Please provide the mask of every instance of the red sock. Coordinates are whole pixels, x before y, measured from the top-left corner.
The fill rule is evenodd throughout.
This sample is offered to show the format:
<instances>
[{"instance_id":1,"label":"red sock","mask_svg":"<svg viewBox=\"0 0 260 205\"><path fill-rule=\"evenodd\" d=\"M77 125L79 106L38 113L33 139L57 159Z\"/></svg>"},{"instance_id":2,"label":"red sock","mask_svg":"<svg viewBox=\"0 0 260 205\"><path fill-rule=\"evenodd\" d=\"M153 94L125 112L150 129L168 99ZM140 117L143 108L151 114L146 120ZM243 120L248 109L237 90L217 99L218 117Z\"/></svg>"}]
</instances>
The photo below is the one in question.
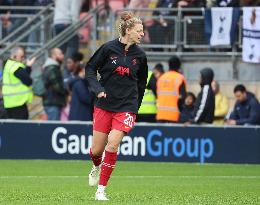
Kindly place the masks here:
<instances>
[{"instance_id":1,"label":"red sock","mask_svg":"<svg viewBox=\"0 0 260 205\"><path fill-rule=\"evenodd\" d=\"M115 167L116 162L117 158L117 152L111 152L105 151L105 156L101 166L101 170L100 177L99 185L101 185L106 186L113 170Z\"/></svg>"},{"instance_id":2,"label":"red sock","mask_svg":"<svg viewBox=\"0 0 260 205\"><path fill-rule=\"evenodd\" d=\"M93 163L95 166L99 166L101 164L102 160L102 156L94 156L92 152L92 150L90 147L90 156L93 162Z\"/></svg>"}]
</instances>

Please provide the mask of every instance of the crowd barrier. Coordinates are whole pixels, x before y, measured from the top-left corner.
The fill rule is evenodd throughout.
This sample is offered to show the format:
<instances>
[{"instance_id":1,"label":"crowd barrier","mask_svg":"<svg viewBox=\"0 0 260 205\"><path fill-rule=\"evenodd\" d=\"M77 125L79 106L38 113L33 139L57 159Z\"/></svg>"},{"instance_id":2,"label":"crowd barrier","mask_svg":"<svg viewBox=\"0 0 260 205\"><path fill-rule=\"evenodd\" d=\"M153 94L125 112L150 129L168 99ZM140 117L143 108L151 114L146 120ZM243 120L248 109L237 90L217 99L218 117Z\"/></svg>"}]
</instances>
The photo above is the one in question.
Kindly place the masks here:
<instances>
[{"instance_id":1,"label":"crowd barrier","mask_svg":"<svg viewBox=\"0 0 260 205\"><path fill-rule=\"evenodd\" d=\"M181 125L145 124L136 124L134 129L124 138L119 150L119 159L125 161L148 161L171 162L187 162L210 163L260 163L260 127L223 127L201 126L189 126L185 127ZM65 123L57 122L14 121L0 121L0 159L73 159L84 160L89 159L89 149L91 145L92 135L92 123L72 122Z\"/></svg>"}]
</instances>

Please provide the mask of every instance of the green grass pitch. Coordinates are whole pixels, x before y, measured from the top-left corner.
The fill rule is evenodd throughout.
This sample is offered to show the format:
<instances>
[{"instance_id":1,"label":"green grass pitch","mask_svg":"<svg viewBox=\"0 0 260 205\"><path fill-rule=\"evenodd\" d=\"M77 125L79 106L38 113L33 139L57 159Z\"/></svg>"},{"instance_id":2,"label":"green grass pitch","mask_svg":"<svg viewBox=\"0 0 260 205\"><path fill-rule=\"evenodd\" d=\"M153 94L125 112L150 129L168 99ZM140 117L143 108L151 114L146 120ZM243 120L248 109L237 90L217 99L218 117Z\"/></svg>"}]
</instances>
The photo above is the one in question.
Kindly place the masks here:
<instances>
[{"instance_id":1,"label":"green grass pitch","mask_svg":"<svg viewBox=\"0 0 260 205\"><path fill-rule=\"evenodd\" d=\"M119 161L107 188L107 192L110 202L98 202L94 201L94 196L96 188L87 186L87 176L91 166L90 161L36 160L0 160L0 204L7 205L11 204L20 205L27 204L65 205L70 205L114 204L156 204L174 204L178 205L185 204L192 204L197 205L201 204L214 205L238 204L245 205L260 205L260 165L242 165L220 164L206 164L202 165L196 164L174 163L155 163L133 162L121 162Z\"/></svg>"}]
</instances>

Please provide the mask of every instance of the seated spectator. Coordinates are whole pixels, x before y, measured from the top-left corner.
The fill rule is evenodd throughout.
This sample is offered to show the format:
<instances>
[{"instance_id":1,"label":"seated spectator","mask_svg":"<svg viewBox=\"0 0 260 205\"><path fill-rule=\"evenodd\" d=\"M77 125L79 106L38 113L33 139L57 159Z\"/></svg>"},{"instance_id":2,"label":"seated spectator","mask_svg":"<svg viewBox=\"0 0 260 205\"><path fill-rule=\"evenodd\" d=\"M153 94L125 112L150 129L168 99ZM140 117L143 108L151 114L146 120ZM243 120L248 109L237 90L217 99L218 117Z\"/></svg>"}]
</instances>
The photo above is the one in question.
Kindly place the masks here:
<instances>
[{"instance_id":1,"label":"seated spectator","mask_svg":"<svg viewBox=\"0 0 260 205\"><path fill-rule=\"evenodd\" d=\"M228 112L229 104L227 97L220 92L220 86L218 82L214 80L211 85L214 93L215 95L215 104L214 119L213 124L219 125L223 125L224 123L224 119Z\"/></svg>"},{"instance_id":2,"label":"seated spectator","mask_svg":"<svg viewBox=\"0 0 260 205\"><path fill-rule=\"evenodd\" d=\"M184 123L190 121L188 120L193 118L194 106L196 99L195 95L191 92L187 92L187 93L184 103L183 107L182 107L179 121L180 123Z\"/></svg>"},{"instance_id":3,"label":"seated spectator","mask_svg":"<svg viewBox=\"0 0 260 205\"><path fill-rule=\"evenodd\" d=\"M177 3L177 7L180 8L188 8L201 7L205 7L205 1L203 0L178 0Z\"/></svg>"},{"instance_id":4,"label":"seated spectator","mask_svg":"<svg viewBox=\"0 0 260 205\"><path fill-rule=\"evenodd\" d=\"M94 97L89 90L88 87L87 81L85 79L85 70L83 66L80 69L78 76L76 76L72 81L71 80L69 85L71 92L71 99L69 116L69 120L87 121L91 121L92 120L93 110L93 103Z\"/></svg>"},{"instance_id":5,"label":"seated spectator","mask_svg":"<svg viewBox=\"0 0 260 205\"><path fill-rule=\"evenodd\" d=\"M215 98L211 85L212 82L214 77L214 73L212 69L210 68L205 68L200 71L200 78L201 92L199 93L195 103L194 113L193 117L190 121L190 122L195 123L212 123L214 118L215 102Z\"/></svg>"},{"instance_id":6,"label":"seated spectator","mask_svg":"<svg viewBox=\"0 0 260 205\"><path fill-rule=\"evenodd\" d=\"M216 0L216 6L219 7L239 7L239 1L237 0Z\"/></svg>"},{"instance_id":7,"label":"seated spectator","mask_svg":"<svg viewBox=\"0 0 260 205\"><path fill-rule=\"evenodd\" d=\"M173 35L174 37L174 20L167 19L167 17L171 17L175 14L171 11L167 10L162 10L164 11L156 11L152 14L155 16L158 16L158 18L154 20L152 24L148 27L148 31L151 43L152 44L173 44L174 40ZM162 8L169 9L174 8L175 0L161 0L157 2L156 8ZM152 50L157 51L161 51L164 49L160 48L155 48Z\"/></svg>"},{"instance_id":8,"label":"seated spectator","mask_svg":"<svg viewBox=\"0 0 260 205\"><path fill-rule=\"evenodd\" d=\"M228 120L227 119L226 124L231 125L260 125L260 106L258 101L254 95L250 92L247 91L244 85L240 84L239 84L235 86L234 90L234 94L237 101L236 102L233 111L230 116Z\"/></svg>"},{"instance_id":9,"label":"seated spectator","mask_svg":"<svg viewBox=\"0 0 260 205\"><path fill-rule=\"evenodd\" d=\"M129 3L128 8L131 9L141 9L148 8L149 4L152 1L150 0L131 0ZM135 15L140 16L140 17L145 16L145 12L143 11L137 11L136 10Z\"/></svg>"}]
</instances>

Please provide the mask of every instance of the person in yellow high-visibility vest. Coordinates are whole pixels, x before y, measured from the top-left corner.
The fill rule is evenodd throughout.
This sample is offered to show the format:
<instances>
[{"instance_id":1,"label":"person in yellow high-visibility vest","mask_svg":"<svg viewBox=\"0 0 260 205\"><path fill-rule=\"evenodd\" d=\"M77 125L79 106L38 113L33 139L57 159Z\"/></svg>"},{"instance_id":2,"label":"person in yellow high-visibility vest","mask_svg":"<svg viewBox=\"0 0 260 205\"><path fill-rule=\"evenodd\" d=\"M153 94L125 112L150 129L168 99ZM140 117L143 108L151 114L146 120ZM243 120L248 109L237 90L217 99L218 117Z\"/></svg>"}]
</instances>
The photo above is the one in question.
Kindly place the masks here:
<instances>
[{"instance_id":1,"label":"person in yellow high-visibility vest","mask_svg":"<svg viewBox=\"0 0 260 205\"><path fill-rule=\"evenodd\" d=\"M147 83L144 95L141 106L139 109L137 118L137 122L156 122L156 115L157 111L156 104L156 84L157 80L164 72L163 65L159 63L157 64L156 64L152 71L149 71L148 74Z\"/></svg>"},{"instance_id":2,"label":"person in yellow high-visibility vest","mask_svg":"<svg viewBox=\"0 0 260 205\"><path fill-rule=\"evenodd\" d=\"M152 90L146 87L144 95L141 106L140 107L138 113L138 122L156 122L155 118L156 116L157 109L156 108L156 97ZM147 84L148 84L153 74L153 72L151 71L148 72Z\"/></svg>"},{"instance_id":3,"label":"person in yellow high-visibility vest","mask_svg":"<svg viewBox=\"0 0 260 205\"><path fill-rule=\"evenodd\" d=\"M3 75L3 81L2 92L4 104L4 107L7 112L7 118L14 119L28 119L29 115L27 105L27 103L32 101L33 95L31 86L32 84L32 80L30 76L31 71L31 67L35 60L35 58L28 60L24 65L25 53L24 48L17 46L19 47L14 47L11 51L11 56L6 62L4 66Z\"/></svg>"}]
</instances>

